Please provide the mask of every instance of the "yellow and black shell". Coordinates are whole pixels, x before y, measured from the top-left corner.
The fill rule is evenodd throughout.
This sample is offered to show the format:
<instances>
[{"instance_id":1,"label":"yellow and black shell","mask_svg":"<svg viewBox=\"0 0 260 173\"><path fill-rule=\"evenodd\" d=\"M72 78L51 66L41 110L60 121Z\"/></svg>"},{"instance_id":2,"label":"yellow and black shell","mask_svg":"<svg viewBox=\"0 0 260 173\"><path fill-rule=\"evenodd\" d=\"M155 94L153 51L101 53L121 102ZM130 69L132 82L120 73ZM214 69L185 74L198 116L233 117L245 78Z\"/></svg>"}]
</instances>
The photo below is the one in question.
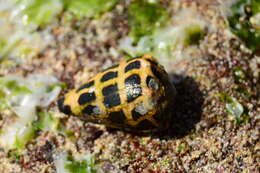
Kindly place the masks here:
<instances>
[{"instance_id":1,"label":"yellow and black shell","mask_svg":"<svg viewBox=\"0 0 260 173\"><path fill-rule=\"evenodd\" d=\"M120 63L109 68L104 71L97 74L80 87L70 91L62 98L58 102L59 109L63 113L80 117L87 121L106 125L106 126L123 130L143 133L168 128L171 117L171 109L173 105L173 101L176 91L174 87L170 82L167 74L162 66L158 64L154 57L147 55L134 58Z\"/></svg>"}]
</instances>

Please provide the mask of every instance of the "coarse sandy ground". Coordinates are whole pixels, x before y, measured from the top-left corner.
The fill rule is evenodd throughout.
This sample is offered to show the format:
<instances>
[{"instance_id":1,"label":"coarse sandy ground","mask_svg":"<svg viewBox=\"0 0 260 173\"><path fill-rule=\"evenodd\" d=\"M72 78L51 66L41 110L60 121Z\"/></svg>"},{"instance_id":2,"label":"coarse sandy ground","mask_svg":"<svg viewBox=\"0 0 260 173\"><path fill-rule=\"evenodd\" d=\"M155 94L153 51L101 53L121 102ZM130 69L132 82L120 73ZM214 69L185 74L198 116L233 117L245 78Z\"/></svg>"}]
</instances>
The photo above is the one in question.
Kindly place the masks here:
<instances>
[{"instance_id":1,"label":"coarse sandy ground","mask_svg":"<svg viewBox=\"0 0 260 173\"><path fill-rule=\"evenodd\" d=\"M69 151L73 154L94 154L97 162L98 172L225 172L260 172L260 144L259 140L260 114L259 84L259 73L260 63L259 56L251 54L236 37L231 35L227 28L223 14L220 9L221 4L214 0L209 1L203 0L192 1L187 0L170 3L166 1L161 1L171 8L173 14L182 9L191 8L195 10L208 25L205 36L195 48L190 56L178 60L170 59L172 64L170 76L178 92L173 113L174 119L172 126L169 130L145 136L138 135L116 130L107 129L103 126L84 122L75 117L69 117L64 123L67 129L71 130L75 135L75 139L69 139L60 134L49 132L40 133L38 137L29 143L20 160L15 162L8 160L8 153L0 151L1 170L6 173L17 172L55 172L54 159L54 153L65 151ZM23 65L9 69L1 69L1 75L13 73L26 75L33 73L43 73L52 74L62 81L67 83L70 88L78 86L99 71L111 65L124 57L122 53L118 51L119 40L127 35L129 28L125 12L128 1L121 1L115 9L105 14L101 18L94 20L86 20L75 21L69 24L65 22L66 12L61 15L57 23L52 24L45 29L52 33L52 42L35 58ZM227 113L224 102L217 96L221 93L225 93L236 98L246 109L248 117L245 121L237 122L234 116ZM234 71L235 67L241 67L246 73L246 77L241 83L252 96L248 99L235 89L239 86L234 77ZM55 103L49 109L56 114L60 114Z\"/></svg>"}]
</instances>

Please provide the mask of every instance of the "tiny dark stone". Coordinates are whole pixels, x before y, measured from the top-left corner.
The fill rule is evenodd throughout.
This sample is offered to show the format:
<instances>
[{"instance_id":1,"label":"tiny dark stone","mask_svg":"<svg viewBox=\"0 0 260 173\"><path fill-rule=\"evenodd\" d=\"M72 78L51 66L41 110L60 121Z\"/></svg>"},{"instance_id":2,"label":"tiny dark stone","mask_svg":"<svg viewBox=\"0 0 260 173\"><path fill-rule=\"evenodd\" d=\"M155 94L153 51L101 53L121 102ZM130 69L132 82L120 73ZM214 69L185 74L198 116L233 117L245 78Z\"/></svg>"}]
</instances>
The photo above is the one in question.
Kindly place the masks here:
<instances>
[{"instance_id":1,"label":"tiny dark stone","mask_svg":"<svg viewBox=\"0 0 260 173\"><path fill-rule=\"evenodd\" d=\"M113 84L115 85L110 85L106 87L105 86L102 90L102 94L105 96L107 96L114 93L118 92L118 88L117 84Z\"/></svg>"},{"instance_id":2,"label":"tiny dark stone","mask_svg":"<svg viewBox=\"0 0 260 173\"><path fill-rule=\"evenodd\" d=\"M101 79L101 82L104 82L117 77L118 76L118 72L116 71L114 72L108 72L103 75Z\"/></svg>"},{"instance_id":3,"label":"tiny dark stone","mask_svg":"<svg viewBox=\"0 0 260 173\"><path fill-rule=\"evenodd\" d=\"M51 142L49 141L45 141L47 142L42 146L38 147L36 151L34 156L35 156L34 158L35 160L33 161L37 161L45 163L52 163L53 161L53 147L54 149L53 145L55 145Z\"/></svg>"},{"instance_id":4,"label":"tiny dark stone","mask_svg":"<svg viewBox=\"0 0 260 173\"><path fill-rule=\"evenodd\" d=\"M77 89L77 92L81 91L83 89L88 88L94 85L94 81L91 81L89 82L85 84L84 84Z\"/></svg>"},{"instance_id":5,"label":"tiny dark stone","mask_svg":"<svg viewBox=\"0 0 260 173\"><path fill-rule=\"evenodd\" d=\"M124 113L121 109L121 111L113 112L110 113L108 118L114 123L122 124L126 118Z\"/></svg>"},{"instance_id":6,"label":"tiny dark stone","mask_svg":"<svg viewBox=\"0 0 260 173\"><path fill-rule=\"evenodd\" d=\"M129 63L125 68L125 73L131 70L135 69L139 69L141 64L140 65L140 61L136 61Z\"/></svg>"},{"instance_id":7,"label":"tiny dark stone","mask_svg":"<svg viewBox=\"0 0 260 173\"><path fill-rule=\"evenodd\" d=\"M90 102L94 101L96 98L95 93L93 92L91 93L85 93L81 94L78 100L78 103L81 105L83 105Z\"/></svg>"}]
</instances>

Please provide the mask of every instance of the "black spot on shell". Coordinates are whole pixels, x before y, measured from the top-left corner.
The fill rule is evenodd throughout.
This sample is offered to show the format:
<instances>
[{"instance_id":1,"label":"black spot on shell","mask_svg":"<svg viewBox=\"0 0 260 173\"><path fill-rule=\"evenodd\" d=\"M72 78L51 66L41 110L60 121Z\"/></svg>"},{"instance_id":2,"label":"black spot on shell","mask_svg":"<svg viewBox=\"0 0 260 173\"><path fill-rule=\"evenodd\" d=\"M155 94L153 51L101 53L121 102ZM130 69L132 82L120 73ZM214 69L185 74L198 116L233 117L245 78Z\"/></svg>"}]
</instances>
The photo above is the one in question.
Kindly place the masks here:
<instances>
[{"instance_id":1,"label":"black spot on shell","mask_svg":"<svg viewBox=\"0 0 260 173\"><path fill-rule=\"evenodd\" d=\"M64 105L64 100L65 100L63 96L62 98L58 100L58 107L60 111L66 114L72 114L71 109L69 105Z\"/></svg>"},{"instance_id":2,"label":"black spot on shell","mask_svg":"<svg viewBox=\"0 0 260 173\"><path fill-rule=\"evenodd\" d=\"M121 103L120 97L118 93L114 93L112 94L111 94L107 96L104 97L104 103L105 107L109 108L120 105Z\"/></svg>"},{"instance_id":3,"label":"black spot on shell","mask_svg":"<svg viewBox=\"0 0 260 173\"><path fill-rule=\"evenodd\" d=\"M63 111L65 114L72 114L71 109L72 108L68 105L65 105Z\"/></svg>"},{"instance_id":4,"label":"black spot on shell","mask_svg":"<svg viewBox=\"0 0 260 173\"><path fill-rule=\"evenodd\" d=\"M94 114L94 110L95 106L89 105L85 107L82 112L87 115L93 115Z\"/></svg>"},{"instance_id":5,"label":"black spot on shell","mask_svg":"<svg viewBox=\"0 0 260 173\"><path fill-rule=\"evenodd\" d=\"M96 97L94 92L90 93L85 93L81 94L78 100L78 103L81 105L85 105L83 104L89 103L93 101L95 101Z\"/></svg>"},{"instance_id":6,"label":"black spot on shell","mask_svg":"<svg viewBox=\"0 0 260 173\"><path fill-rule=\"evenodd\" d=\"M125 84L134 85L142 83L141 82L141 80L138 74L134 74L132 75L131 75L125 79Z\"/></svg>"},{"instance_id":7,"label":"black spot on shell","mask_svg":"<svg viewBox=\"0 0 260 173\"><path fill-rule=\"evenodd\" d=\"M141 65L140 61L136 61L129 63L125 68L125 73L131 70L135 69L139 69Z\"/></svg>"},{"instance_id":8,"label":"black spot on shell","mask_svg":"<svg viewBox=\"0 0 260 173\"><path fill-rule=\"evenodd\" d=\"M110 113L108 119L112 121L114 123L123 124L125 119L126 119L124 112L121 110L122 111L112 112Z\"/></svg>"},{"instance_id":9,"label":"black spot on shell","mask_svg":"<svg viewBox=\"0 0 260 173\"><path fill-rule=\"evenodd\" d=\"M118 72L117 71L115 72L108 72L103 75L101 79L101 82L104 82L117 77L118 76Z\"/></svg>"},{"instance_id":10,"label":"black spot on shell","mask_svg":"<svg viewBox=\"0 0 260 173\"><path fill-rule=\"evenodd\" d=\"M134 74L130 76L125 79L125 85L126 89L127 101L130 102L134 100L140 96L142 95L142 89L140 85L141 81L140 77L138 76L140 75Z\"/></svg>"},{"instance_id":11,"label":"black spot on shell","mask_svg":"<svg viewBox=\"0 0 260 173\"><path fill-rule=\"evenodd\" d=\"M106 87L105 86L102 90L102 94L105 96L107 96L114 93L118 92L118 88L117 84L113 84L115 85L110 85Z\"/></svg>"},{"instance_id":12,"label":"black spot on shell","mask_svg":"<svg viewBox=\"0 0 260 173\"><path fill-rule=\"evenodd\" d=\"M81 91L83 89L88 88L94 85L94 81L91 81L89 82L85 84L84 84L77 89L77 92Z\"/></svg>"}]
</instances>

